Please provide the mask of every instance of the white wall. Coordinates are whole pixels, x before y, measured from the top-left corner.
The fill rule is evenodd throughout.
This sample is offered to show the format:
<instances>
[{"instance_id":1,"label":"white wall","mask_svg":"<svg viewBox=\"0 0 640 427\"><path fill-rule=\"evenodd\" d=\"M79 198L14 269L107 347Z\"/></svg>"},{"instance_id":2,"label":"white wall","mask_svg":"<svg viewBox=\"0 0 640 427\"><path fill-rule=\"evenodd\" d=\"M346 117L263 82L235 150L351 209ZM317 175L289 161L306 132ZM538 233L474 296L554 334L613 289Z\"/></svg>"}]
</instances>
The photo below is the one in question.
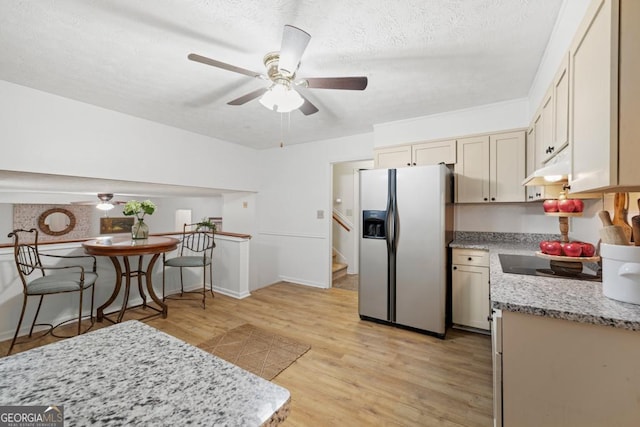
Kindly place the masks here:
<instances>
[{"instance_id":1,"label":"white wall","mask_svg":"<svg viewBox=\"0 0 640 427\"><path fill-rule=\"evenodd\" d=\"M0 159L0 170L21 171L180 185L237 190L255 190L257 186L253 166L256 156L255 150L168 126L6 82L0 80L0 128L2 132L2 155Z\"/></svg>"},{"instance_id":2,"label":"white wall","mask_svg":"<svg viewBox=\"0 0 640 427\"><path fill-rule=\"evenodd\" d=\"M260 152L262 178L257 201L259 205L257 247L255 253L259 258L259 282L261 286L284 280L325 288L330 285L331 255L331 163L368 159L372 159L373 133L321 141L308 144L300 144L267 150ZM318 219L316 211L323 211L324 219Z\"/></svg>"},{"instance_id":3,"label":"white wall","mask_svg":"<svg viewBox=\"0 0 640 427\"><path fill-rule=\"evenodd\" d=\"M223 230L227 230L232 232L251 235L252 237L249 244L250 250L250 254L249 289L253 290L261 287L258 281L257 242L256 235L258 230L257 223L257 214L258 210L257 201L257 195L254 193L228 193L223 195Z\"/></svg>"},{"instance_id":4,"label":"white wall","mask_svg":"<svg viewBox=\"0 0 640 427\"><path fill-rule=\"evenodd\" d=\"M529 122L528 109L528 102L526 98L518 99L432 115L392 122L378 124L374 125L374 141L375 147L388 146L456 137L479 133L483 133L527 127Z\"/></svg>"}]
</instances>

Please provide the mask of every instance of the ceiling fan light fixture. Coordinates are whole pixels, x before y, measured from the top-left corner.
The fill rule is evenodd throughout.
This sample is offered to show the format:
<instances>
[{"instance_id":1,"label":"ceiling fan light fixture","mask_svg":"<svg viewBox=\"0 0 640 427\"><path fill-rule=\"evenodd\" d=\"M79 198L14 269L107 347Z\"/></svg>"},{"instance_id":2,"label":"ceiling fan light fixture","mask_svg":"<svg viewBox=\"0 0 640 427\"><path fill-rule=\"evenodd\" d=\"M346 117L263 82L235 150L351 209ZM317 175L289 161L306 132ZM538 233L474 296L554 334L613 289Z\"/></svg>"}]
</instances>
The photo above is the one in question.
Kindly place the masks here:
<instances>
[{"instance_id":1,"label":"ceiling fan light fixture","mask_svg":"<svg viewBox=\"0 0 640 427\"><path fill-rule=\"evenodd\" d=\"M304 102L304 100L297 91L284 84L276 83L260 98L259 102L268 109L280 113L285 113L290 112L301 107Z\"/></svg>"},{"instance_id":2,"label":"ceiling fan light fixture","mask_svg":"<svg viewBox=\"0 0 640 427\"><path fill-rule=\"evenodd\" d=\"M102 202L98 204L97 203L96 208L103 211L107 211L113 209L114 207L114 205L112 203L108 202Z\"/></svg>"},{"instance_id":3,"label":"ceiling fan light fixture","mask_svg":"<svg viewBox=\"0 0 640 427\"><path fill-rule=\"evenodd\" d=\"M100 201L96 206L97 209L104 211L108 211L114 208L114 205L110 202L113 198L113 194L111 193L98 193L97 196Z\"/></svg>"}]
</instances>

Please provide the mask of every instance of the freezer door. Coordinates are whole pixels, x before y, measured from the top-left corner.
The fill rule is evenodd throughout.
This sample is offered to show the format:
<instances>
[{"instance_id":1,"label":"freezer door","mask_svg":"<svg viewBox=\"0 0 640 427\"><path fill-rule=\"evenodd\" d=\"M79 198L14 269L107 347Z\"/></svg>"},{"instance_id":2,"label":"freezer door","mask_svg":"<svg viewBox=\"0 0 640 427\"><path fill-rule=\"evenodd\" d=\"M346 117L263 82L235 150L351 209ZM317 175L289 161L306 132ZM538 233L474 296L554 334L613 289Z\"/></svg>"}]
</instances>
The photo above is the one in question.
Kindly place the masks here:
<instances>
[{"instance_id":1,"label":"freezer door","mask_svg":"<svg viewBox=\"0 0 640 427\"><path fill-rule=\"evenodd\" d=\"M363 232L359 237L360 247L359 288L359 315L381 320L388 320L388 288L387 284L388 270L387 243L386 239L363 237L368 233ZM388 199L388 169L377 169L360 171L360 196L361 220L365 211L386 211Z\"/></svg>"},{"instance_id":2,"label":"freezer door","mask_svg":"<svg viewBox=\"0 0 640 427\"><path fill-rule=\"evenodd\" d=\"M444 165L403 168L397 170L397 208L398 214L396 262L396 323L444 335L445 331L446 299L446 274L445 205L447 201L448 170Z\"/></svg>"}]
</instances>

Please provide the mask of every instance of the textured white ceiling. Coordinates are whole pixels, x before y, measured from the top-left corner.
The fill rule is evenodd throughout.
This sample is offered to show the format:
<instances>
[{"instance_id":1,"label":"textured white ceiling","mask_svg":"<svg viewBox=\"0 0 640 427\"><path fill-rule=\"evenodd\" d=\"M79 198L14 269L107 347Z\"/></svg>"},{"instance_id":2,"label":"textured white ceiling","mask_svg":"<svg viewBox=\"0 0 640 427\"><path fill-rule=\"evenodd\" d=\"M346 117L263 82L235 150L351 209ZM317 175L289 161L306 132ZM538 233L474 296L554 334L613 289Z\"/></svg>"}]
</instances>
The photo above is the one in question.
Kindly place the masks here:
<instances>
[{"instance_id":1,"label":"textured white ceiling","mask_svg":"<svg viewBox=\"0 0 640 427\"><path fill-rule=\"evenodd\" d=\"M227 106L226 102L262 86L267 82L186 60L190 52L263 73L262 57L269 51L279 50L284 24L300 27L312 35L297 76L301 77L366 75L370 84L364 92L314 89L301 90L321 111L308 117L294 110L284 131L285 144L293 144L372 131L373 124L421 116L526 96L563 0L337 0L309 1L282 0L266 1L244 0L7 0L0 3L0 79L254 148L276 147L282 141L280 115L264 108L255 100L242 106Z\"/></svg>"}]
</instances>

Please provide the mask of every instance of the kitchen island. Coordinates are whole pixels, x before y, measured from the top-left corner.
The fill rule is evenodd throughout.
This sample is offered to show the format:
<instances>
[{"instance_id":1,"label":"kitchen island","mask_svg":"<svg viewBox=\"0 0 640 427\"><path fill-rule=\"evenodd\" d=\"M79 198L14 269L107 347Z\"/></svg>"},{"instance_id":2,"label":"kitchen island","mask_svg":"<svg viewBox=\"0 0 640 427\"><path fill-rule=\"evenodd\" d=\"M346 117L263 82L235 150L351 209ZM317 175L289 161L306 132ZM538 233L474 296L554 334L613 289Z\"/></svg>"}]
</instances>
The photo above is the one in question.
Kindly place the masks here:
<instances>
[{"instance_id":1,"label":"kitchen island","mask_svg":"<svg viewBox=\"0 0 640 427\"><path fill-rule=\"evenodd\" d=\"M451 244L452 248L488 250L490 258L490 295L493 312L492 330L494 373L494 417L496 426L601 426L605 425L637 426L640 415L640 306L612 300L602 295L602 283L553 277L534 276L504 273L500 264L499 254L513 254L532 255L538 250L538 242L554 237L546 235L510 235L506 233L471 233L463 238L458 238Z\"/></svg>"},{"instance_id":2,"label":"kitchen island","mask_svg":"<svg viewBox=\"0 0 640 427\"><path fill-rule=\"evenodd\" d=\"M189 344L138 321L128 321L72 338L50 344L0 359L0 405L60 405L64 407L65 425L73 426L172 425L200 425L275 426L288 416L290 395L287 390Z\"/></svg>"}]
</instances>

